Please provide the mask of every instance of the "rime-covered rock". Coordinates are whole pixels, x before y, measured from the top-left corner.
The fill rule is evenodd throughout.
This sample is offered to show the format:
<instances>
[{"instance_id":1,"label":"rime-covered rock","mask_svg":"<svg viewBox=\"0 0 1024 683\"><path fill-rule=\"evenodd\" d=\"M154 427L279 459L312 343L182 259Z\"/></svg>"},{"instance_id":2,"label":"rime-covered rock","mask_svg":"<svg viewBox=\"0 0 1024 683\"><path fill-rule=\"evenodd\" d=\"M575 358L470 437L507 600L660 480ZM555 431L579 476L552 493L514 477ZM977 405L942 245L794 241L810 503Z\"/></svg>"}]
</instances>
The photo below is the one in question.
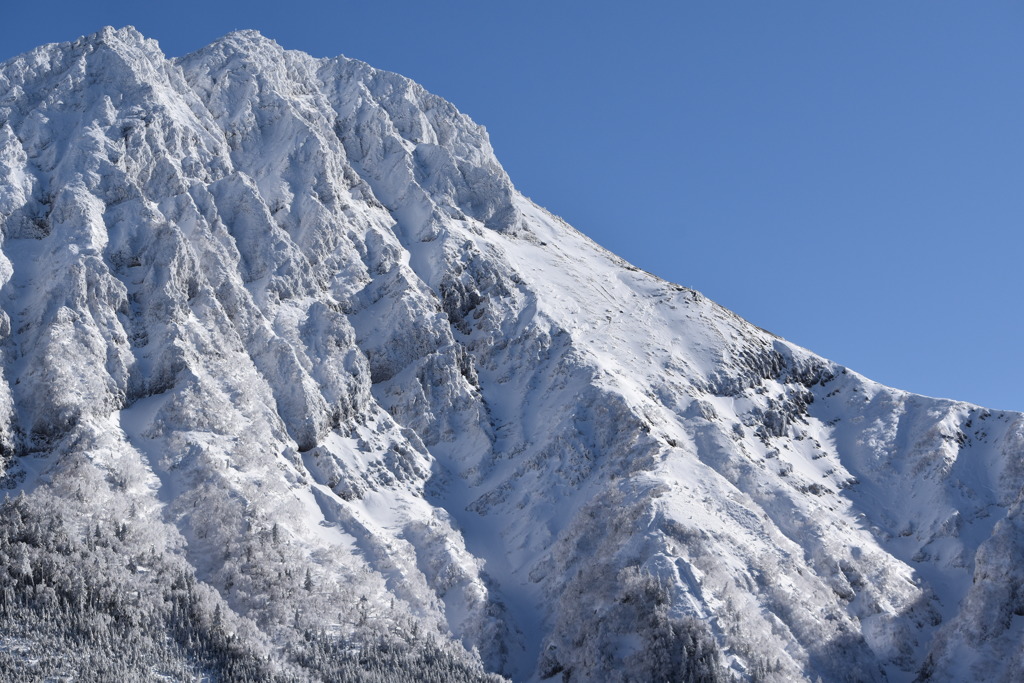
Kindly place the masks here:
<instances>
[{"instance_id":1,"label":"rime-covered rock","mask_svg":"<svg viewBox=\"0 0 1024 683\"><path fill-rule=\"evenodd\" d=\"M111 584L137 599L138 653L119 674L358 678L385 661L414 678L428 664L455 680L486 678L485 670L520 680L798 680L1015 678L1022 666L1024 417L886 388L751 325L698 294L633 268L518 193L496 159L481 126L409 80L348 58L314 59L248 31L234 33L195 53L173 60L133 29L108 29L71 43L44 46L0 65L0 435L6 520L33 520L1 537L0 650L8 658L49 648L45 677L77 662L69 642L93 642L100 659L122 657L97 635L131 606L105 597ZM56 616L74 608L85 614L55 636ZM161 599L150 571L177 586Z\"/></svg>"}]
</instances>

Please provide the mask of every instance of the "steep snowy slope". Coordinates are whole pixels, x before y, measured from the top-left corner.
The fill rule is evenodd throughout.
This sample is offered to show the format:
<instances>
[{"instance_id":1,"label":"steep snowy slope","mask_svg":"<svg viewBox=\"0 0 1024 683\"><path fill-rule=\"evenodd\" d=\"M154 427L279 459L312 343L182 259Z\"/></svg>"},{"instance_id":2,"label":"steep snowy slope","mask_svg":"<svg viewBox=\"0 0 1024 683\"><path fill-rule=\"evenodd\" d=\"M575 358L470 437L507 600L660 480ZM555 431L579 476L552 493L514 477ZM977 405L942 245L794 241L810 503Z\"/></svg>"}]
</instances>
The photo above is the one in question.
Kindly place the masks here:
<instances>
[{"instance_id":1,"label":"steep snowy slope","mask_svg":"<svg viewBox=\"0 0 1024 683\"><path fill-rule=\"evenodd\" d=\"M1024 668L1023 416L888 389L760 330L688 289L659 280L616 258L518 193L492 154L485 132L450 105L406 79L345 58L316 60L249 32L234 33L192 55L172 61L130 27L38 49L0 65L0 361L0 448L12 497L3 514L20 520L0 547L8 567L0 595L0 654L30 660L55 641L49 631L14 626L74 608L147 637L136 671L326 678L376 675L370 652L416 678L430 662L444 678L482 678L484 669L520 680L652 680L658 678L812 680L1014 679ZM136 603L104 602L95 586L114 584ZM54 675L78 655L59 653L36 664ZM159 576L192 589L161 596ZM119 567L104 584L86 566ZM99 657L115 655L97 635ZM79 569L55 571L73 556Z\"/></svg>"}]
</instances>

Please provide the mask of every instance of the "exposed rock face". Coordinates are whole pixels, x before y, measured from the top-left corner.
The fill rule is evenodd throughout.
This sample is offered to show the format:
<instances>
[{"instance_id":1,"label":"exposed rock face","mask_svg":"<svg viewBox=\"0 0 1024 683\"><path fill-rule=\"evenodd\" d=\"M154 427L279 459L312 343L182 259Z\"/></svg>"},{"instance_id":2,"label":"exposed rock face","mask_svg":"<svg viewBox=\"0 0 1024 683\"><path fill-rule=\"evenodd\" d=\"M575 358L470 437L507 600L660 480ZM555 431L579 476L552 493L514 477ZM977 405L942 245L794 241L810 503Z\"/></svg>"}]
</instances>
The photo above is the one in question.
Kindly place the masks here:
<instances>
[{"instance_id":1,"label":"exposed rock face","mask_svg":"<svg viewBox=\"0 0 1024 683\"><path fill-rule=\"evenodd\" d=\"M72 579L85 588L56 589L53 605L98 593L91 576L39 571L72 556L122 567L109 579L134 596L152 639L180 643L137 666L231 676L226 660L259 676L357 676L324 664L342 650L402 643L414 654L391 666L410 666L429 647L453 678L500 673L516 679L645 680L667 677L834 680L1012 678L1024 670L1024 512L1024 420L1020 416L888 389L762 331L702 297L631 267L516 192L477 124L406 78L344 58L317 60L249 32L235 33L192 55L172 60L130 27L38 49L0 65L0 448L11 493L26 493L3 513L28 530L41 510L62 521L48 531L0 539L9 566L0 649L30 658L47 641L40 633L12 631L14 620L52 608L14 595ZM183 604L207 630L192 640L180 635ZM186 588L157 600L150 570ZM83 599L80 610L110 615L112 609ZM59 669L78 656L68 651L49 664Z\"/></svg>"}]
</instances>

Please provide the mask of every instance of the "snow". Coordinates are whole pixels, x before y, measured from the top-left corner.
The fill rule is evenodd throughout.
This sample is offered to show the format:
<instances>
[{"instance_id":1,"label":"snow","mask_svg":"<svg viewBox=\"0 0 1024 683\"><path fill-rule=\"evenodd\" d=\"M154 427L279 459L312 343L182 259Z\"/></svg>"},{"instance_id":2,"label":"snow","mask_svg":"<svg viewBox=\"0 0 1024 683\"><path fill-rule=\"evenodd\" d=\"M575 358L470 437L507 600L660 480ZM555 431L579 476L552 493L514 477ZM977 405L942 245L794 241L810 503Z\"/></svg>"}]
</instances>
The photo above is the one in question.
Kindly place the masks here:
<instances>
[{"instance_id":1,"label":"snow","mask_svg":"<svg viewBox=\"0 0 1024 683\"><path fill-rule=\"evenodd\" d=\"M636 629L623 578L639 567L667 595L666 619L704 622L733 672L769 668L777 680L835 678L851 670L911 681L929 661L953 680L1008 659L1022 645L1020 619L997 604L1013 585L1024 470L1024 417L889 389L757 328L698 294L630 266L518 193L494 157L484 129L410 80L346 58L316 60L250 32L234 33L183 59L171 60L130 28L38 50L0 65L0 177L2 352L0 435L16 486L31 495L39 485L71 497L84 468L95 468L95 514L123 498L243 616L260 598L243 593L232 552L271 526L286 537L288 573L363 594L397 630L407 617L476 651L488 669L528 681L557 666L583 679L615 679L655 641ZM273 608L283 615L267 632L281 638L301 600L292 595Z\"/></svg>"}]
</instances>

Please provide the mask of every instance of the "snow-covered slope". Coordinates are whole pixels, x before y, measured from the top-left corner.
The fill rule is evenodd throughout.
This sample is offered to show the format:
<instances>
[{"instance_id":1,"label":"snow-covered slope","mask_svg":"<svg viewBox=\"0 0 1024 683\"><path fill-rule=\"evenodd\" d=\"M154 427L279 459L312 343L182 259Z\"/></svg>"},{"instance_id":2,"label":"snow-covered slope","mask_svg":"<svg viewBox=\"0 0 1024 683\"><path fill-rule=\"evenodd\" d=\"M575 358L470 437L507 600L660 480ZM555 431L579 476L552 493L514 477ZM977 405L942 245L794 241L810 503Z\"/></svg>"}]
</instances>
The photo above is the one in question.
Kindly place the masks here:
<instances>
[{"instance_id":1,"label":"snow-covered slope","mask_svg":"<svg viewBox=\"0 0 1024 683\"><path fill-rule=\"evenodd\" d=\"M1024 418L886 388L759 329L689 289L659 280L617 258L518 193L494 157L483 128L411 81L346 58L317 60L245 30L177 60L129 27L38 49L0 65L0 362L0 448L12 497L3 514L20 520L0 546L9 570L0 573L0 654L56 671L76 665L76 652L39 653L56 635L14 625L76 608L104 623L150 634L136 671L233 676L243 664L264 677L371 676L366 661L342 672L328 663L361 652L399 652L413 679L440 660L447 676L579 680L725 679L1012 680L1024 672ZM97 600L108 583L135 603ZM158 575L189 589L160 597ZM119 567L104 584L85 566ZM96 635L99 658L113 647Z\"/></svg>"}]
</instances>

